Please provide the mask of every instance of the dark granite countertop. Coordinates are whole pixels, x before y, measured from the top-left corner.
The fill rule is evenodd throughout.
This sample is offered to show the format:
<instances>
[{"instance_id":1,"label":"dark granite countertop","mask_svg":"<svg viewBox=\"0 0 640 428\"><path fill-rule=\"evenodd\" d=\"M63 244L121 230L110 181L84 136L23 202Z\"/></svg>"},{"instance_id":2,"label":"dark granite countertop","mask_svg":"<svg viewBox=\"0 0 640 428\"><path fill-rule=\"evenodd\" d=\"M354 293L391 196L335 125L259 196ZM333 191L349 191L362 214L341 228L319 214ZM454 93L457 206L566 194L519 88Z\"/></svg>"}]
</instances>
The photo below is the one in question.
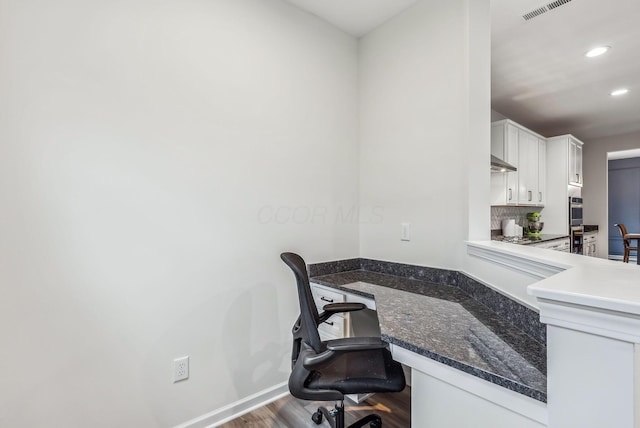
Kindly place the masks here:
<instances>
[{"instance_id":1,"label":"dark granite countertop","mask_svg":"<svg viewBox=\"0 0 640 428\"><path fill-rule=\"evenodd\" d=\"M375 299L378 316L383 340L540 401L546 402L546 346L525 333L456 286L445 285L404 277L362 270L349 271L312 277L311 282Z\"/></svg>"},{"instance_id":2,"label":"dark granite countertop","mask_svg":"<svg viewBox=\"0 0 640 428\"><path fill-rule=\"evenodd\" d=\"M492 235L491 238L492 240L503 241L520 245L528 245L542 242L546 242L561 239L569 238L569 235L557 234L542 234L539 236L527 236L526 234L522 238L516 241L513 241L501 235Z\"/></svg>"},{"instance_id":3,"label":"dark granite countertop","mask_svg":"<svg viewBox=\"0 0 640 428\"><path fill-rule=\"evenodd\" d=\"M583 225L583 234L592 233L596 233L600 230L599 229L598 225ZM578 233L575 234L578 235Z\"/></svg>"}]
</instances>

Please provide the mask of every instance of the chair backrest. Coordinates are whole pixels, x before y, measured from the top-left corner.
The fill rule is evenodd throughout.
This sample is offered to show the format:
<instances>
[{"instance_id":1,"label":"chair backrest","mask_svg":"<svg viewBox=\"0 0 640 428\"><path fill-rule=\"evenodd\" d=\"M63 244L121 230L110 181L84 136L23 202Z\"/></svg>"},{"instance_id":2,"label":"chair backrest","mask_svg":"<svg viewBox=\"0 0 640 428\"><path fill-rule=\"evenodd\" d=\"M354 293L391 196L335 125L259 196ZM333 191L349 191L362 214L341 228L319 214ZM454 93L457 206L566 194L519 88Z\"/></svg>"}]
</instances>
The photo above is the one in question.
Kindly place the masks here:
<instances>
[{"instance_id":1,"label":"chair backrest","mask_svg":"<svg viewBox=\"0 0 640 428\"><path fill-rule=\"evenodd\" d=\"M321 352L322 344L318 331L319 319L319 315L313 297L311 290L305 262L302 257L294 253L285 252L281 254L281 258L292 270L296 279L300 310L299 325L294 326L294 336L299 335L301 340L308 344L317 352ZM293 360L297 357L293 355Z\"/></svg>"},{"instance_id":2,"label":"chair backrest","mask_svg":"<svg viewBox=\"0 0 640 428\"><path fill-rule=\"evenodd\" d=\"M628 233L625 225L620 223L621 224L614 224L614 226L618 227L619 230L622 238L623 238L624 247L628 247L629 245L629 241L624 239L624 236Z\"/></svg>"}]
</instances>

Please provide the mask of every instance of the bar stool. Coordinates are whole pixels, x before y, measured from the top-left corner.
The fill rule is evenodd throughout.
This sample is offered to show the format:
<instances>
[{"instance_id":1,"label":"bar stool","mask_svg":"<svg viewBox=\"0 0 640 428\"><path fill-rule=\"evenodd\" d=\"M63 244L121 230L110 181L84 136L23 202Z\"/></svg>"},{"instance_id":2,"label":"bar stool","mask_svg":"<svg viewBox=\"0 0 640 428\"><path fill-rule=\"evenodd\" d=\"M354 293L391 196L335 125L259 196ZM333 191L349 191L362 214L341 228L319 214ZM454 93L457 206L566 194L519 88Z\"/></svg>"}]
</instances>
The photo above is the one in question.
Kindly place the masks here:
<instances>
[{"instance_id":1,"label":"bar stool","mask_svg":"<svg viewBox=\"0 0 640 428\"><path fill-rule=\"evenodd\" d=\"M624 237L629 234L628 233L625 225L620 223L621 224L614 224L614 226L618 227L622 237L624 246L624 250L623 261L627 264L629 261L630 251L635 251L637 256L638 247L631 247L631 240Z\"/></svg>"}]
</instances>

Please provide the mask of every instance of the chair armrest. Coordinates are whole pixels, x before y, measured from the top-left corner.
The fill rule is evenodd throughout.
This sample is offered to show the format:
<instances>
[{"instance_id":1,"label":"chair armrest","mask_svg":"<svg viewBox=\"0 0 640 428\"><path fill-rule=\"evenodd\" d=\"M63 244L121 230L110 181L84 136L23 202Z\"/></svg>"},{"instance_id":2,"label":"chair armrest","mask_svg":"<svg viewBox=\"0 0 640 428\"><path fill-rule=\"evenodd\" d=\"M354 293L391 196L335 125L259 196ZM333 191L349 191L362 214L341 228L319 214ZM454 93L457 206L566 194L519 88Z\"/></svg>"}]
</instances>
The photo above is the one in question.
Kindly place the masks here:
<instances>
[{"instance_id":1,"label":"chair armrest","mask_svg":"<svg viewBox=\"0 0 640 428\"><path fill-rule=\"evenodd\" d=\"M333 312L331 313L340 312L349 312L361 310L367 307L364 303L348 302L344 302L342 303L334 303L325 305L322 309L326 312Z\"/></svg>"},{"instance_id":2,"label":"chair armrest","mask_svg":"<svg viewBox=\"0 0 640 428\"><path fill-rule=\"evenodd\" d=\"M326 346L328 350L338 352L366 350L381 349L387 346L379 337L351 337L332 340L326 342Z\"/></svg>"},{"instance_id":3,"label":"chair armrest","mask_svg":"<svg viewBox=\"0 0 640 428\"><path fill-rule=\"evenodd\" d=\"M361 303L349 302L344 302L342 303L336 303L328 304L323 307L323 313L319 314L320 322L324 322L335 313L340 313L357 311L366 308L366 305Z\"/></svg>"}]
</instances>

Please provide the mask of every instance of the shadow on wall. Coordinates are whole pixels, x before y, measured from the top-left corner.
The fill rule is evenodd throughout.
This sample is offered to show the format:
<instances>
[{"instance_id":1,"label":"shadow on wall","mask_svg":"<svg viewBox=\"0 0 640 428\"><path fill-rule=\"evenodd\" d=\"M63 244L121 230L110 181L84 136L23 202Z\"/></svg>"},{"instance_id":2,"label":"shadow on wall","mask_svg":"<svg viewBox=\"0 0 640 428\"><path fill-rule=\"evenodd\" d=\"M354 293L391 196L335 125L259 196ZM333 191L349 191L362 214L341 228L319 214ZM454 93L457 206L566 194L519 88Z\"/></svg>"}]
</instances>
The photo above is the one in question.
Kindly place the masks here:
<instances>
[{"instance_id":1,"label":"shadow on wall","mask_svg":"<svg viewBox=\"0 0 640 428\"><path fill-rule=\"evenodd\" d=\"M182 308L187 314L172 321L171 327L158 338L142 363L143 383L149 389L143 392L147 398L148 413L155 419L157 426L172 426L202 415L286 380L290 370L289 353L290 333L288 329L283 329L276 285L267 283L254 283L243 289L236 289L222 293L216 293L192 308ZM190 375L189 380L173 383L171 377L171 360L188 354L190 358ZM220 385L228 385L222 390Z\"/></svg>"},{"instance_id":2,"label":"shadow on wall","mask_svg":"<svg viewBox=\"0 0 640 428\"><path fill-rule=\"evenodd\" d=\"M256 392L256 385L264 385L265 388L281 382L287 378L289 371L288 348L284 349L281 345L284 332L280 331L279 313L276 300L277 288L267 283L257 284L251 289L246 290L227 307L222 333L224 338L223 343L227 345L224 353L228 371L231 375L237 396L241 398L245 397ZM265 304L269 302L274 305Z\"/></svg>"}]
</instances>

